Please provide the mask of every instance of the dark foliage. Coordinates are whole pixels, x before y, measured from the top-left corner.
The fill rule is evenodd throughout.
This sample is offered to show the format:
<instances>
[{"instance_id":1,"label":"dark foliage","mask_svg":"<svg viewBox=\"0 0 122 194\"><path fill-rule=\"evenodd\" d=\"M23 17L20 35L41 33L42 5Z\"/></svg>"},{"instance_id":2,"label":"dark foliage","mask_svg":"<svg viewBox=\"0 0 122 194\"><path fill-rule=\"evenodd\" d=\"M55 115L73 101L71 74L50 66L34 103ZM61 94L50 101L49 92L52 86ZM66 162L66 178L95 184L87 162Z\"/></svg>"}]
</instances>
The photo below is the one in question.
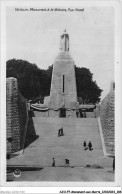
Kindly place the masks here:
<instances>
[{"instance_id":1,"label":"dark foliage","mask_svg":"<svg viewBox=\"0 0 122 194\"><path fill-rule=\"evenodd\" d=\"M85 68L80 68L75 66L76 78L77 91L77 95L82 98L82 103L86 103L88 104L92 103L94 104L99 102L100 100L100 96L102 91L97 85L96 81L93 81L93 75L90 71L89 69Z\"/></svg>"},{"instance_id":2,"label":"dark foliage","mask_svg":"<svg viewBox=\"0 0 122 194\"><path fill-rule=\"evenodd\" d=\"M29 63L28 61L12 59L12 60L7 61L7 74L6 72L7 77L13 77L17 78L18 82L18 86L20 91L25 98L29 100L39 99L40 97L42 98L45 96L49 96L50 92L51 81L53 66L48 66L50 67L46 70L40 69L34 64ZM100 101L100 97L102 90L97 86L96 82L92 80L92 78L93 74L88 70L90 69L83 68L79 68L75 66L76 77L77 91L77 95L82 98L82 102L88 103L92 103L94 104Z\"/></svg>"},{"instance_id":3,"label":"dark foliage","mask_svg":"<svg viewBox=\"0 0 122 194\"><path fill-rule=\"evenodd\" d=\"M13 59L8 61L7 62L7 77L13 77L17 78L18 82L18 86L20 91L25 98L29 100L32 99L34 99L40 96L42 97L44 96L48 96L50 92L51 79L52 73L52 66L51 66L46 70L39 69L35 64L32 64L27 61Z\"/></svg>"}]
</instances>

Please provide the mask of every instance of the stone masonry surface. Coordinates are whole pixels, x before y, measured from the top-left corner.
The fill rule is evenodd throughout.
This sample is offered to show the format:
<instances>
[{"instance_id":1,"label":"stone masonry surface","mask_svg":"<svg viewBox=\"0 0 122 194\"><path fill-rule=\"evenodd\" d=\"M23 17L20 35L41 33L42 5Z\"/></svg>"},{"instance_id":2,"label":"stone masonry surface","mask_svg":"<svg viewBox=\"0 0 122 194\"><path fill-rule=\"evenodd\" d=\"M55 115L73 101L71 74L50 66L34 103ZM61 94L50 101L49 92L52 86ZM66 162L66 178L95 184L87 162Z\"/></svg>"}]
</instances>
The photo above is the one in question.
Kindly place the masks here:
<instances>
[{"instance_id":1,"label":"stone masonry surface","mask_svg":"<svg viewBox=\"0 0 122 194\"><path fill-rule=\"evenodd\" d=\"M61 52L57 57L55 60L55 62L53 68L53 73L51 86L50 99L50 108L52 108L53 109L62 107L65 104L66 109L67 108L74 108L74 106L73 106L77 101L76 83L74 66L74 62L68 52ZM64 79L64 92L63 89L63 77Z\"/></svg>"},{"instance_id":2,"label":"stone masonry surface","mask_svg":"<svg viewBox=\"0 0 122 194\"><path fill-rule=\"evenodd\" d=\"M12 77L6 79L6 115L7 133L7 153L13 153L18 151L22 149L23 143L23 138L25 127L26 120L27 116L26 107L26 101L23 97L18 90L18 88L17 79ZM11 141L8 140L11 138Z\"/></svg>"},{"instance_id":3,"label":"stone masonry surface","mask_svg":"<svg viewBox=\"0 0 122 194\"><path fill-rule=\"evenodd\" d=\"M114 154L115 150L115 132L114 115L114 100L115 96L114 91L111 91L103 100L101 103L100 110L100 118L103 132L105 143L106 150L108 154Z\"/></svg>"}]
</instances>

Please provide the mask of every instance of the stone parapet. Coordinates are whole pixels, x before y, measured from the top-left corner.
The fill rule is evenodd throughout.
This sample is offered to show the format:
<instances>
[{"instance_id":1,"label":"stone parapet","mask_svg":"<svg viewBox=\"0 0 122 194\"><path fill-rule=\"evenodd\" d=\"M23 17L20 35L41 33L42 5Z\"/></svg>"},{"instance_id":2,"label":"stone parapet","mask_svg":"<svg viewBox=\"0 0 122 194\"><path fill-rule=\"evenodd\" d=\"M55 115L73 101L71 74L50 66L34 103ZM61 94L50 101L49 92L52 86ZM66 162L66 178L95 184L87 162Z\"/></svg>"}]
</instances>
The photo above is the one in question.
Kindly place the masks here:
<instances>
[{"instance_id":1,"label":"stone parapet","mask_svg":"<svg viewBox=\"0 0 122 194\"><path fill-rule=\"evenodd\" d=\"M103 100L101 103L100 108L100 118L103 132L105 143L107 153L112 154L114 154L115 148L115 132L114 115L115 113L114 108L114 100L115 96L114 95L114 90L113 92L111 91Z\"/></svg>"},{"instance_id":2,"label":"stone parapet","mask_svg":"<svg viewBox=\"0 0 122 194\"><path fill-rule=\"evenodd\" d=\"M18 151L22 149L23 145L23 141L25 126L26 121L27 117L26 105L26 101L20 93L18 89L17 79L12 77L6 79L6 115L7 133L7 153L13 153Z\"/></svg>"}]
</instances>

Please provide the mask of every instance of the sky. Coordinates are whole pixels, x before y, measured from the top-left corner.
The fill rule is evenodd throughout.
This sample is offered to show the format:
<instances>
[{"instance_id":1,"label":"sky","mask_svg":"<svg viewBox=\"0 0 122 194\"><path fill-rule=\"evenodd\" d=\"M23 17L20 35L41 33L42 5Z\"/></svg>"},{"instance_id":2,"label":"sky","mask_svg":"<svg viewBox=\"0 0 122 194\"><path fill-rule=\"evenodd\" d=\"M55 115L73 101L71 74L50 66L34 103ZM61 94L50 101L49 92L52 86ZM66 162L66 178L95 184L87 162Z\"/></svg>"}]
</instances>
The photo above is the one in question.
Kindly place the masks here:
<instances>
[{"instance_id":1,"label":"sky","mask_svg":"<svg viewBox=\"0 0 122 194\"><path fill-rule=\"evenodd\" d=\"M59 52L60 36L65 28L69 36L70 46L69 50L72 57L76 66L88 68L93 74L93 79L102 90L102 99L109 93L110 89L110 84L114 79L114 9L111 7L84 7L84 11L24 11L15 11L15 7L8 7L6 14L6 36L7 60L15 58L18 59L26 60L37 65L40 69L46 69L54 63L56 57ZM27 7L28 10L31 8ZM76 7L72 7L72 9Z\"/></svg>"}]
</instances>

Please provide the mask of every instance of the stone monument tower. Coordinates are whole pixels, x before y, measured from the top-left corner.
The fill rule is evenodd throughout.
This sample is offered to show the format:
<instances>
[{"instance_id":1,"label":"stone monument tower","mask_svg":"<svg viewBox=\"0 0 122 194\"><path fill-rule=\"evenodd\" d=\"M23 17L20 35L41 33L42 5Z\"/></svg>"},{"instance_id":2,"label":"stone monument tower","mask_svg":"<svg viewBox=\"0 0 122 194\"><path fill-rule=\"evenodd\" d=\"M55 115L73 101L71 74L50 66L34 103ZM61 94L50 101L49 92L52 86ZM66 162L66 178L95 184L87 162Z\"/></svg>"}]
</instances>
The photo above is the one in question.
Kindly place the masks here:
<instances>
[{"instance_id":1,"label":"stone monument tower","mask_svg":"<svg viewBox=\"0 0 122 194\"><path fill-rule=\"evenodd\" d=\"M61 34L60 41L60 52L56 58L53 67L52 80L51 85L50 96L50 100L49 105L50 111L49 115L51 116L55 116L56 115L60 117L75 117L76 115L76 110L78 105L77 100L76 81L75 75L74 62L72 58L69 53L69 36L66 32L66 29L62 35Z\"/></svg>"}]
</instances>

